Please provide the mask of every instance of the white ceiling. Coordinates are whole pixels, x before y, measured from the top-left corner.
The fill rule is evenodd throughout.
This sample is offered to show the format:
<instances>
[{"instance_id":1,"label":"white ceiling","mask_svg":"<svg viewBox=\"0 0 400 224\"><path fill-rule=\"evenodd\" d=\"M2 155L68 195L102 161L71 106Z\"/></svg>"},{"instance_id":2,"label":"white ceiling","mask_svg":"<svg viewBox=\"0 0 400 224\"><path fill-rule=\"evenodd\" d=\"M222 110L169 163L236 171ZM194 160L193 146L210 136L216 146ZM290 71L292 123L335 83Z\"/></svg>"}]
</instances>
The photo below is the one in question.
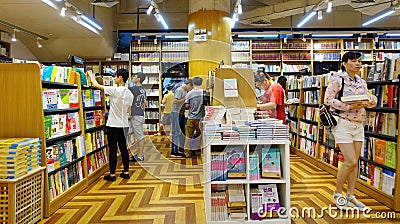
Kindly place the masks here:
<instances>
[{"instance_id":1,"label":"white ceiling","mask_svg":"<svg viewBox=\"0 0 400 224\"><path fill-rule=\"evenodd\" d=\"M137 12L137 6L147 8L151 0L122 0L113 8L94 7L89 3L93 0L68 0L90 15L94 14L96 18L105 28L100 34L96 34L80 25L70 18L60 16L58 11L39 0L0 0L0 20L10 23L16 26L48 38L43 44L43 49L36 48L36 38L30 35L21 32L17 33L17 38L24 43L31 52L41 61L65 61L68 54L77 55L88 59L109 57L113 54L116 30L137 30L137 14L125 14ZM312 28L356 28L360 27L361 21L371 15L390 5L390 1L384 0L376 0L377 3L387 2L374 7L360 8L367 4L351 4L351 0L333 0L335 7L333 13L324 15L323 21L314 20L305 27ZM156 0L160 9L171 29L187 29L187 18L189 9L189 0ZM257 12L261 9L267 12L268 6L273 6L275 11L285 4L294 7L292 3L307 2L311 3L318 2L318 0L242 0L243 10L249 13ZM297 21L302 15L303 7L295 9L289 7L279 14L279 18L271 20L272 25L266 28L287 28L294 27ZM139 30L154 30L163 31L161 26L152 15L139 15ZM386 20L378 23L375 27L399 27L400 21L399 16L393 16ZM249 25L239 24L236 28L255 28ZM11 28L0 25L0 29L12 33ZM231 12L235 1L231 0Z\"/></svg>"}]
</instances>

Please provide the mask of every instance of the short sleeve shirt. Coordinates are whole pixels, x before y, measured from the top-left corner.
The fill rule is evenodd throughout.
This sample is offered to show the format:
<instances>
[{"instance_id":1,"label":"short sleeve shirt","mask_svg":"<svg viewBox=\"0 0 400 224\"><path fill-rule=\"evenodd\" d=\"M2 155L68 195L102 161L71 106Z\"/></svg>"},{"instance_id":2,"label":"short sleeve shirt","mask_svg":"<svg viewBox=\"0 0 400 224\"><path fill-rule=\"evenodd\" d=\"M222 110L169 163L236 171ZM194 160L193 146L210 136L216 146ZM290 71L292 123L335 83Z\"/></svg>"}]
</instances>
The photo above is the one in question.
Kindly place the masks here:
<instances>
[{"instance_id":1,"label":"short sleeve shirt","mask_svg":"<svg viewBox=\"0 0 400 224\"><path fill-rule=\"evenodd\" d=\"M129 89L132 93L134 97L133 102L131 108L131 116L144 116L145 106L146 97L146 93L145 89L141 86L132 86L134 87L130 87Z\"/></svg>"},{"instance_id":2,"label":"short sleeve shirt","mask_svg":"<svg viewBox=\"0 0 400 224\"><path fill-rule=\"evenodd\" d=\"M110 108L109 115L107 121L106 126L111 127L128 127L128 109L131 105L133 100L133 96L131 92L126 87L122 86L117 87L115 86L104 86L104 93L109 95L110 101Z\"/></svg>"}]
</instances>

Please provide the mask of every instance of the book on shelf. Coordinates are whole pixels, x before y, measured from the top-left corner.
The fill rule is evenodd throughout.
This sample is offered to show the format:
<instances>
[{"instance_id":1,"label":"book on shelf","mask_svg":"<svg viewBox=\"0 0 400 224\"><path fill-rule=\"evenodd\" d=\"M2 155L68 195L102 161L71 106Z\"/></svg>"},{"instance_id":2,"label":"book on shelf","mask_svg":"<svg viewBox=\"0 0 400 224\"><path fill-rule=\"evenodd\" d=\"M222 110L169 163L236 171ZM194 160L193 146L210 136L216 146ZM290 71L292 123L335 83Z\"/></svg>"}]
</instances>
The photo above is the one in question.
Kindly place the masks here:
<instances>
[{"instance_id":1,"label":"book on shelf","mask_svg":"<svg viewBox=\"0 0 400 224\"><path fill-rule=\"evenodd\" d=\"M246 206L245 193L243 184L230 184L228 185L227 194L227 203L228 207L244 207Z\"/></svg>"},{"instance_id":2,"label":"book on shelf","mask_svg":"<svg viewBox=\"0 0 400 224\"><path fill-rule=\"evenodd\" d=\"M386 156L385 165L391 168L396 169L396 165L397 159L396 160L397 152L397 143L388 141L386 144Z\"/></svg>"},{"instance_id":3,"label":"book on shelf","mask_svg":"<svg viewBox=\"0 0 400 224\"><path fill-rule=\"evenodd\" d=\"M246 176L245 164L244 147L242 146L227 146L225 150L227 158L227 166L228 178L245 178Z\"/></svg>"},{"instance_id":4,"label":"book on shelf","mask_svg":"<svg viewBox=\"0 0 400 224\"><path fill-rule=\"evenodd\" d=\"M278 193L278 189L276 184L264 184L262 185L258 185L258 189L262 192L262 204L263 212L265 212L278 211L280 207L280 202Z\"/></svg>"},{"instance_id":5,"label":"book on shelf","mask_svg":"<svg viewBox=\"0 0 400 224\"><path fill-rule=\"evenodd\" d=\"M381 164L385 164L386 154L386 141L381 139L376 139L375 142L375 148L374 161L377 162Z\"/></svg>"},{"instance_id":6,"label":"book on shelf","mask_svg":"<svg viewBox=\"0 0 400 224\"><path fill-rule=\"evenodd\" d=\"M250 189L251 207L251 220L262 220L263 218L261 214L261 213L263 210L263 193L257 188L252 188Z\"/></svg>"},{"instance_id":7,"label":"book on shelf","mask_svg":"<svg viewBox=\"0 0 400 224\"><path fill-rule=\"evenodd\" d=\"M278 148L270 147L268 148L262 148L262 177L269 178L280 178L281 176L280 155L280 149Z\"/></svg>"}]
</instances>

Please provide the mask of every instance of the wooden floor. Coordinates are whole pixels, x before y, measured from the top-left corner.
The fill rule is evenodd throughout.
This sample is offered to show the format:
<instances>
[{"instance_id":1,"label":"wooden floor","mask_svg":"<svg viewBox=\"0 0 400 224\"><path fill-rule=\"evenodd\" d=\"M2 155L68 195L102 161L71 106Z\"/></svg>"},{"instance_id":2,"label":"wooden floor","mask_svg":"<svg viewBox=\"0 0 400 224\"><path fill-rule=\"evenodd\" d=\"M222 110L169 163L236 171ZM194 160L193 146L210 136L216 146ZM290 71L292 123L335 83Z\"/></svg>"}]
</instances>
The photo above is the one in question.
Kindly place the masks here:
<instances>
[{"instance_id":1,"label":"wooden floor","mask_svg":"<svg viewBox=\"0 0 400 224\"><path fill-rule=\"evenodd\" d=\"M131 163L130 170L131 178L127 180L120 178L111 183L100 179L51 216L39 223L130 223L145 224L150 223L163 224L201 224L205 223L202 177L202 167L200 157L188 159L170 159L169 155L171 144L165 136L154 136L147 140L145 148L145 162L141 166L136 163ZM326 209L322 218L308 218L307 214L300 219L302 208L314 207L318 216L323 207L333 206L331 200L335 182L335 177L317 168L297 156L291 156L291 195L292 215L296 214L296 208L300 213L298 218L292 217L292 223L400 223L400 214L397 215L397 219L382 219L366 218L361 213L359 218L343 218L330 216ZM391 210L363 193L356 191L356 197L372 208L371 217L375 216L376 212L391 212ZM121 167L118 168L117 174L121 171Z\"/></svg>"}]
</instances>

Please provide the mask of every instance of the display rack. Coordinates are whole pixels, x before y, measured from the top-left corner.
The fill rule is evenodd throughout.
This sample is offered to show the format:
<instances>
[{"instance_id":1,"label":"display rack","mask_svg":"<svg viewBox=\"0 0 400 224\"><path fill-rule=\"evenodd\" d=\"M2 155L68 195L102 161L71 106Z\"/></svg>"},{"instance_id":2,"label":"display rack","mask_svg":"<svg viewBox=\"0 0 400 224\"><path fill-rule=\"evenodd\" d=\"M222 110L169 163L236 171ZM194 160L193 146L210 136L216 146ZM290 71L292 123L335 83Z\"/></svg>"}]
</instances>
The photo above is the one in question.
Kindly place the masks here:
<instances>
[{"instance_id":1,"label":"display rack","mask_svg":"<svg viewBox=\"0 0 400 224\"><path fill-rule=\"evenodd\" d=\"M226 220L220 221L212 221L211 200L212 189L216 189L211 185L235 185L239 184L244 185L245 197L245 208L246 218L243 220L237 221L243 223L291 223L290 215L286 213L281 217L265 217L261 220L252 220L255 214L252 214L252 205L250 189L260 185L271 184L276 184L278 191L280 207L290 208L290 170L289 141L281 140L252 140L230 141L219 140L207 138L203 137L205 146L204 151L204 173L205 189L204 196L206 216L207 223L233 223L234 221L228 219L228 215L226 213ZM239 147L244 147L245 175L244 179L230 179L229 177L225 180L220 181L212 180L211 172L213 168L212 167L212 154L217 153L224 153L225 148L230 146ZM250 162L249 161L250 155L261 157L261 149L272 147L279 148L280 155L281 173L281 177L277 179L273 178L264 178L262 177L258 180L251 180L250 175Z\"/></svg>"}]
</instances>

